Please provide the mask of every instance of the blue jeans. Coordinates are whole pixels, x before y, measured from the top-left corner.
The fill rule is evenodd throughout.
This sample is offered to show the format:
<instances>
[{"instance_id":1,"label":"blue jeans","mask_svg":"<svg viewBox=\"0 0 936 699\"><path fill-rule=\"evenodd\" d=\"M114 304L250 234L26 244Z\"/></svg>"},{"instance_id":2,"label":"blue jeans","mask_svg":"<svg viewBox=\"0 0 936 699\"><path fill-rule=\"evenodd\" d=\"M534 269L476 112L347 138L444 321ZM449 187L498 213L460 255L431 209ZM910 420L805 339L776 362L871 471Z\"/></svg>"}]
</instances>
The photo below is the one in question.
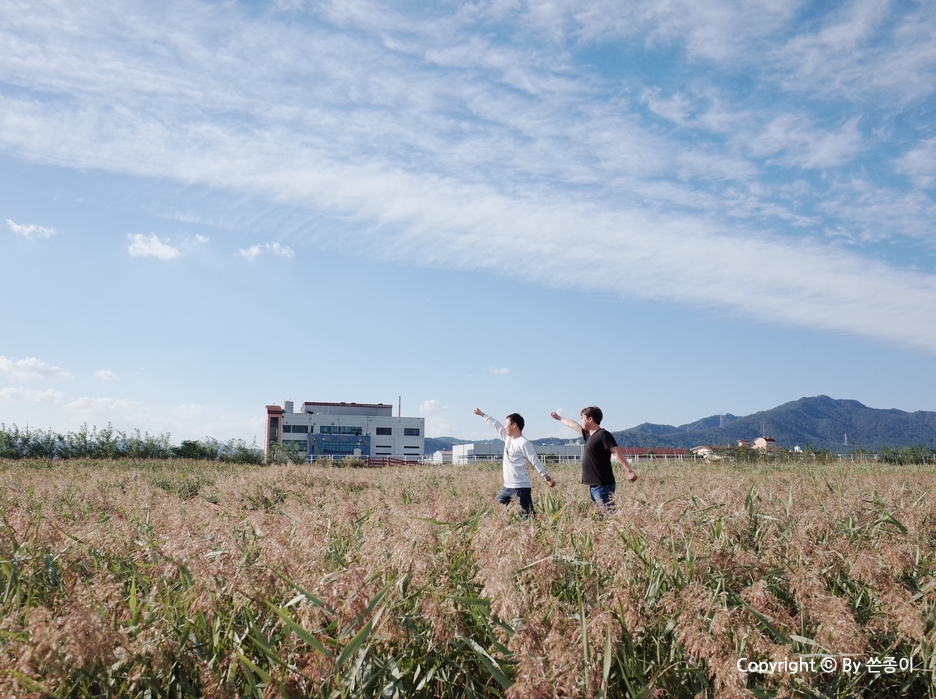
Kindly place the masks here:
<instances>
[{"instance_id":1,"label":"blue jeans","mask_svg":"<svg viewBox=\"0 0 936 699\"><path fill-rule=\"evenodd\" d=\"M525 518L533 513L532 488L510 488L504 487L499 492L495 499L496 502L506 505L508 505L514 497L518 498L522 514Z\"/></svg>"},{"instance_id":2,"label":"blue jeans","mask_svg":"<svg viewBox=\"0 0 936 699\"><path fill-rule=\"evenodd\" d=\"M613 509L614 505L614 498L616 487L615 483L608 485L590 485L589 492L591 500L596 503L601 511Z\"/></svg>"}]
</instances>

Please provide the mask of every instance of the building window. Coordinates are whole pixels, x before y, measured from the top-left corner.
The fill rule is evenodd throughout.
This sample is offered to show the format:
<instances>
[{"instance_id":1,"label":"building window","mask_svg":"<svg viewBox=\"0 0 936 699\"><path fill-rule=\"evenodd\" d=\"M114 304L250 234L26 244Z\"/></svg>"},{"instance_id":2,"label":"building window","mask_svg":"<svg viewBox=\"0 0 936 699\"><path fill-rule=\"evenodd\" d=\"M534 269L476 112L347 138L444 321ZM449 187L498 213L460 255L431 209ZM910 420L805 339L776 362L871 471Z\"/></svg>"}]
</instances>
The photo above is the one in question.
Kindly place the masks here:
<instances>
[{"instance_id":1,"label":"building window","mask_svg":"<svg viewBox=\"0 0 936 699\"><path fill-rule=\"evenodd\" d=\"M320 427L320 434L331 434L354 435L359 436L363 434L363 428L358 426L330 426L324 425Z\"/></svg>"},{"instance_id":2,"label":"building window","mask_svg":"<svg viewBox=\"0 0 936 699\"><path fill-rule=\"evenodd\" d=\"M278 439L279 418L275 417L271 417L269 420L269 435L271 441Z\"/></svg>"},{"instance_id":3,"label":"building window","mask_svg":"<svg viewBox=\"0 0 936 699\"><path fill-rule=\"evenodd\" d=\"M308 433L309 430L307 425L284 425L284 432L299 433Z\"/></svg>"},{"instance_id":4,"label":"building window","mask_svg":"<svg viewBox=\"0 0 936 699\"><path fill-rule=\"evenodd\" d=\"M349 455L353 454L355 449L360 449L361 445L354 442L331 442L322 444L322 454L334 454Z\"/></svg>"},{"instance_id":5,"label":"building window","mask_svg":"<svg viewBox=\"0 0 936 699\"><path fill-rule=\"evenodd\" d=\"M379 448L392 449L392 446L390 445L375 445L375 448Z\"/></svg>"},{"instance_id":6,"label":"building window","mask_svg":"<svg viewBox=\"0 0 936 699\"><path fill-rule=\"evenodd\" d=\"M404 428L404 436L413 436L417 437L420 436L420 428Z\"/></svg>"},{"instance_id":7,"label":"building window","mask_svg":"<svg viewBox=\"0 0 936 699\"><path fill-rule=\"evenodd\" d=\"M381 436L392 436L392 427L377 427L375 433L376 435Z\"/></svg>"}]
</instances>

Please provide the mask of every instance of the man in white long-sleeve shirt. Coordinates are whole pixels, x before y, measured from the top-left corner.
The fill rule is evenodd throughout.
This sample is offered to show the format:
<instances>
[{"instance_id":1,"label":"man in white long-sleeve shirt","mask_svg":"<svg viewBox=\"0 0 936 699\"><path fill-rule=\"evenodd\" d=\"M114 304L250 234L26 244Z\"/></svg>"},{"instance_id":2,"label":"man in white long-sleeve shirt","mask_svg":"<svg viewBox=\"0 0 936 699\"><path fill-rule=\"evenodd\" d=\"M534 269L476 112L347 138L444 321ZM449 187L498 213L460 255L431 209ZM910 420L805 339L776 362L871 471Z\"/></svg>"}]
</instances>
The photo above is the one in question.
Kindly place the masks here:
<instances>
[{"instance_id":1,"label":"man in white long-sleeve shirt","mask_svg":"<svg viewBox=\"0 0 936 699\"><path fill-rule=\"evenodd\" d=\"M538 457L532 444L522 433L525 422L520 414L514 413L507 416L503 425L476 407L473 413L484 418L486 423L491 426L505 443L503 458L503 472L504 486L495 498L496 502L508 505L514 497L518 498L523 516L527 517L533 513L532 486L527 470L527 463L532 464L551 488L556 484L550 476Z\"/></svg>"}]
</instances>

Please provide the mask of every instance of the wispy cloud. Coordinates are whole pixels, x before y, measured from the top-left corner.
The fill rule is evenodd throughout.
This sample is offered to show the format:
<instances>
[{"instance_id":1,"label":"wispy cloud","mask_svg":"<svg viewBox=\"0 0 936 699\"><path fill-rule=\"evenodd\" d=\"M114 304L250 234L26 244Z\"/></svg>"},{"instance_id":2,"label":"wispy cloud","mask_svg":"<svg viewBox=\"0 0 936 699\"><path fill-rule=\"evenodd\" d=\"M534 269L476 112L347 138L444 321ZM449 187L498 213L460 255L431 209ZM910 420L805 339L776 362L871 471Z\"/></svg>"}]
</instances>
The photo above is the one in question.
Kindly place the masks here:
<instances>
[{"instance_id":1,"label":"wispy cloud","mask_svg":"<svg viewBox=\"0 0 936 699\"><path fill-rule=\"evenodd\" d=\"M64 398L64 394L58 391L51 389L47 389L42 391L20 387L10 387L0 389L0 401L5 402L48 403L61 402Z\"/></svg>"},{"instance_id":2,"label":"wispy cloud","mask_svg":"<svg viewBox=\"0 0 936 699\"><path fill-rule=\"evenodd\" d=\"M507 375L510 373L510 369L506 367L501 367L499 368L490 368L489 371L491 374L498 375Z\"/></svg>"},{"instance_id":3,"label":"wispy cloud","mask_svg":"<svg viewBox=\"0 0 936 699\"><path fill-rule=\"evenodd\" d=\"M94 377L102 381L113 381L117 380L117 376L114 372L107 370L99 370L95 372Z\"/></svg>"},{"instance_id":4,"label":"wispy cloud","mask_svg":"<svg viewBox=\"0 0 936 699\"><path fill-rule=\"evenodd\" d=\"M238 255L251 262L261 255L267 254L290 258L295 255L294 251L289 247L276 242L271 243L257 244L245 249L239 249L237 252Z\"/></svg>"},{"instance_id":5,"label":"wispy cloud","mask_svg":"<svg viewBox=\"0 0 936 699\"><path fill-rule=\"evenodd\" d=\"M281 4L271 13L246 13L234 6L171 0L165 4L29 3L9 8L0 39L17 51L0 53L0 72L25 90L0 90L0 149L21 157L77 167L198 184L287 208L295 231L311 216L341 221L341 237L318 231L295 234L300 242L415 265L491 271L539 284L654 299L828 331L850 333L931 351L936 347L936 276L884 263L861 248L872 236L913 237L936 249L936 238L920 225L932 203L929 193L879 184L881 162L910 177L917 190L931 185L927 142L912 133L895 165L889 132L894 112L885 99L900 89L901 102L929 99L936 84L936 54L926 33L936 25L923 13L880 2L849 2L809 23L791 25L798 6L778 0L663 1L640 4L573 0L533 4L486 3L427 9L372 3ZM650 51L680 70L699 60L718 69L676 88L605 76L577 52L612 41L623 51ZM130 253L171 260L180 250L153 235L134 234ZM295 253L278 242L238 249L244 259ZM732 84L740 64L757 89ZM857 179L872 187L861 195L850 183Z\"/></svg>"},{"instance_id":6,"label":"wispy cloud","mask_svg":"<svg viewBox=\"0 0 936 699\"><path fill-rule=\"evenodd\" d=\"M862 145L862 137L857 125L858 117L850 119L836 131L823 131L812 128L807 118L801 116L781 115L772 120L759 135L749 141L748 146L756 155L779 156L779 160L783 163L809 169L837 167L851 160L860 152Z\"/></svg>"},{"instance_id":7,"label":"wispy cloud","mask_svg":"<svg viewBox=\"0 0 936 699\"><path fill-rule=\"evenodd\" d=\"M57 367L51 366L44 361L36 357L31 357L18 360L0 356L0 376L17 381L45 381L69 379L73 377Z\"/></svg>"},{"instance_id":8,"label":"wispy cloud","mask_svg":"<svg viewBox=\"0 0 936 699\"><path fill-rule=\"evenodd\" d=\"M676 124L682 125L686 123L688 117L694 106L693 102L684 95L679 93L669 96L662 96L660 88L644 89L641 100L654 113Z\"/></svg>"},{"instance_id":9,"label":"wispy cloud","mask_svg":"<svg viewBox=\"0 0 936 699\"><path fill-rule=\"evenodd\" d=\"M31 240L43 238L48 238L55 233L54 229L33 224L18 224L9 219L5 219L9 228L16 234Z\"/></svg>"},{"instance_id":10,"label":"wispy cloud","mask_svg":"<svg viewBox=\"0 0 936 699\"><path fill-rule=\"evenodd\" d=\"M487 10L487 21L518 22L552 41L575 40L589 43L622 40L637 40L652 45L678 44L694 58L722 61L735 59L764 37L781 29L796 10L796 4L774 0L756 0L750 3L739 0L715 0L701 4L690 0L672 0L638 3L624 3L613 0L560 0L548 3L522 3L522 13L510 12L513 3L479 3L470 7Z\"/></svg>"},{"instance_id":11,"label":"wispy cloud","mask_svg":"<svg viewBox=\"0 0 936 699\"><path fill-rule=\"evenodd\" d=\"M928 6L921 4L914 10L902 13L895 13L896 5L886 0L857 0L836 5L830 13L819 21L815 30L790 37L783 46L765 56L782 74L781 83L788 89L826 95L839 95L853 101L863 101L886 96L897 104L904 104L932 94L936 86L933 79L936 68L936 51L932 39L936 18Z\"/></svg>"},{"instance_id":12,"label":"wispy cloud","mask_svg":"<svg viewBox=\"0 0 936 699\"><path fill-rule=\"evenodd\" d=\"M924 192L897 187L882 187L864 177L857 176L834 184L834 196L830 196L819 205L821 209L830 213L843 225L836 229L842 237L855 241L874 242L902 237L912 237L925 242L933 239L933 222L936 218L936 202ZM916 177L923 179L926 165L923 164Z\"/></svg>"},{"instance_id":13,"label":"wispy cloud","mask_svg":"<svg viewBox=\"0 0 936 699\"><path fill-rule=\"evenodd\" d=\"M175 259L181 255L179 249L171 245L166 241L162 240L155 235L138 234L128 234L127 238L131 241L127 251L131 256L138 257L150 257L163 260Z\"/></svg>"},{"instance_id":14,"label":"wispy cloud","mask_svg":"<svg viewBox=\"0 0 936 699\"><path fill-rule=\"evenodd\" d=\"M925 189L932 189L936 183L936 138L932 138L921 141L918 146L914 148L896 160L895 165L896 171L911 178L918 187Z\"/></svg>"}]
</instances>

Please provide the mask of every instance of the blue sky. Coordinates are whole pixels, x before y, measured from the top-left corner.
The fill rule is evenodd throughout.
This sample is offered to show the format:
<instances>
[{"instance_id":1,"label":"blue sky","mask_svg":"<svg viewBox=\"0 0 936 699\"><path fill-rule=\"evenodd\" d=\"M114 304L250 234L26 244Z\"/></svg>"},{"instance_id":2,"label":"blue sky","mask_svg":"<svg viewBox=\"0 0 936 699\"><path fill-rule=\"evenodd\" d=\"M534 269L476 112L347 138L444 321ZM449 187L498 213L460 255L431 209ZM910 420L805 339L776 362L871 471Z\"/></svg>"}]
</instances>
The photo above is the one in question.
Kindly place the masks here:
<instances>
[{"instance_id":1,"label":"blue sky","mask_svg":"<svg viewBox=\"0 0 936 699\"><path fill-rule=\"evenodd\" d=\"M936 119L936 16L925 3L869 1L833 3L696 0L421 3L333 2L9 2L0 5L0 277L5 321L0 332L0 422L68 431L84 424L171 433L174 439L261 437L264 404L294 401L402 402L404 414L426 416L428 436L490 437L472 407L497 415L521 411L531 438L566 435L547 413L600 405L612 430L647 422L679 424L717 413L747 414L812 394L851 398L876 408L936 409Z\"/></svg>"}]
</instances>

